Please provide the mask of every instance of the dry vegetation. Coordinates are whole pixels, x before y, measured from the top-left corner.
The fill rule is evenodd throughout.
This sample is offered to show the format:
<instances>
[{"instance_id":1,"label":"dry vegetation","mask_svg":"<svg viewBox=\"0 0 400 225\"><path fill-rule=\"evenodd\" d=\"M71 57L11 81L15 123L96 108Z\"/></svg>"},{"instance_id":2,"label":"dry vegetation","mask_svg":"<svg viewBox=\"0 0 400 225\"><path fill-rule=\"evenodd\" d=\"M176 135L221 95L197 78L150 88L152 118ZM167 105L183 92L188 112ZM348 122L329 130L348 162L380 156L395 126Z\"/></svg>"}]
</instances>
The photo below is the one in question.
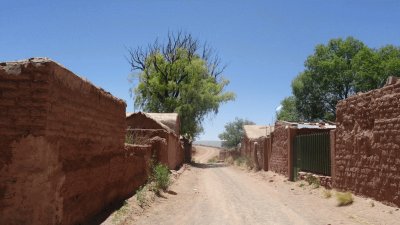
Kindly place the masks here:
<instances>
[{"instance_id":1,"label":"dry vegetation","mask_svg":"<svg viewBox=\"0 0 400 225\"><path fill-rule=\"evenodd\" d=\"M217 163L219 161L219 157L217 156L216 156L212 157L212 158L208 160L208 163Z\"/></svg>"},{"instance_id":2,"label":"dry vegetation","mask_svg":"<svg viewBox=\"0 0 400 225\"><path fill-rule=\"evenodd\" d=\"M349 192L337 192L336 195L337 203L338 201L338 206L344 206L352 204L354 200L352 194Z\"/></svg>"},{"instance_id":3,"label":"dry vegetation","mask_svg":"<svg viewBox=\"0 0 400 225\"><path fill-rule=\"evenodd\" d=\"M127 132L125 136L125 142L126 144L130 144L143 145L148 143L151 138L147 135L140 135L133 133Z\"/></svg>"}]
</instances>

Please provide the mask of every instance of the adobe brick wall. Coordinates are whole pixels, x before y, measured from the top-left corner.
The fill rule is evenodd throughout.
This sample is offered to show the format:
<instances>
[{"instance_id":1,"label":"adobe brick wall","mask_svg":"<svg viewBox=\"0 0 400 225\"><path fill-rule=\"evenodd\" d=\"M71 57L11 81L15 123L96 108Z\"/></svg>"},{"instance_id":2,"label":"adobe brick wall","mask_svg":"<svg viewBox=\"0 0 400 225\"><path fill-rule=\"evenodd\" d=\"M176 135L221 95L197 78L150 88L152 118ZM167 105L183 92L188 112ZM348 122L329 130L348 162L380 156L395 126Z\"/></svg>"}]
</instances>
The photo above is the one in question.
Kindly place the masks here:
<instances>
[{"instance_id":1,"label":"adobe brick wall","mask_svg":"<svg viewBox=\"0 0 400 225\"><path fill-rule=\"evenodd\" d=\"M241 144L241 146L240 151L242 156L250 157L251 156L250 141L246 136L242 139Z\"/></svg>"},{"instance_id":2,"label":"adobe brick wall","mask_svg":"<svg viewBox=\"0 0 400 225\"><path fill-rule=\"evenodd\" d=\"M275 124L275 129L271 136L272 148L268 156L268 164L269 170L279 173L286 176L292 181L294 175L292 169L288 169L293 167L293 163L292 154L293 144L294 138L298 135L317 133L329 132L331 129L325 129L303 128L299 129L295 127L288 123L277 121ZM267 145L267 147L267 153L269 150Z\"/></svg>"},{"instance_id":3,"label":"adobe brick wall","mask_svg":"<svg viewBox=\"0 0 400 225\"><path fill-rule=\"evenodd\" d=\"M333 183L334 187L345 190L350 190L356 193L375 198L377 200L390 202L400 206L400 178L399 174L400 168L400 82L388 86L362 94L351 97L338 103L337 107L335 155L334 173L335 175Z\"/></svg>"},{"instance_id":4,"label":"adobe brick wall","mask_svg":"<svg viewBox=\"0 0 400 225\"><path fill-rule=\"evenodd\" d=\"M125 103L106 92L83 80L58 64L47 59L38 58L12 63L0 63L0 144L1 148L0 161L0 224L70 224L85 223L110 204L123 199L134 193L135 189L146 180L146 158L150 157L151 146L138 147L124 146L126 125L125 118Z\"/></svg>"},{"instance_id":5,"label":"adobe brick wall","mask_svg":"<svg viewBox=\"0 0 400 225\"><path fill-rule=\"evenodd\" d=\"M254 167L256 170L263 169L266 162L264 161L265 147L265 142L266 138L251 139L251 140L246 137L245 137L242 142L243 153L242 155L246 156L252 163Z\"/></svg>"},{"instance_id":6,"label":"adobe brick wall","mask_svg":"<svg viewBox=\"0 0 400 225\"><path fill-rule=\"evenodd\" d=\"M139 139L141 143L139 144L149 144L153 146L152 151L152 156L156 161L161 163L167 166L169 166L168 144L170 133L166 132L165 130L159 129L129 129L127 132L131 135L133 135L134 139L138 138ZM156 143L157 141L161 143Z\"/></svg>"},{"instance_id":7,"label":"adobe brick wall","mask_svg":"<svg viewBox=\"0 0 400 225\"><path fill-rule=\"evenodd\" d=\"M162 163L166 165L171 169L177 169L183 164L184 156L184 151L178 136L171 130L166 130L158 123L154 120L148 117L142 113L136 113L126 118L127 128L132 130L131 131L134 136L149 137L154 137L158 136L166 140L167 149L160 151L158 160Z\"/></svg>"},{"instance_id":8,"label":"adobe brick wall","mask_svg":"<svg viewBox=\"0 0 400 225\"><path fill-rule=\"evenodd\" d=\"M270 136L265 139L264 144L264 170L267 171L269 170L269 166L272 150L272 143L273 139L272 138L272 133Z\"/></svg>"},{"instance_id":9,"label":"adobe brick wall","mask_svg":"<svg viewBox=\"0 0 400 225\"><path fill-rule=\"evenodd\" d=\"M269 161L269 170L270 170L283 175L288 176L288 142L290 141L288 136L288 132L286 128L287 125L283 123L279 122L278 122L276 123L275 124L275 128L273 133L273 137L272 148Z\"/></svg>"}]
</instances>

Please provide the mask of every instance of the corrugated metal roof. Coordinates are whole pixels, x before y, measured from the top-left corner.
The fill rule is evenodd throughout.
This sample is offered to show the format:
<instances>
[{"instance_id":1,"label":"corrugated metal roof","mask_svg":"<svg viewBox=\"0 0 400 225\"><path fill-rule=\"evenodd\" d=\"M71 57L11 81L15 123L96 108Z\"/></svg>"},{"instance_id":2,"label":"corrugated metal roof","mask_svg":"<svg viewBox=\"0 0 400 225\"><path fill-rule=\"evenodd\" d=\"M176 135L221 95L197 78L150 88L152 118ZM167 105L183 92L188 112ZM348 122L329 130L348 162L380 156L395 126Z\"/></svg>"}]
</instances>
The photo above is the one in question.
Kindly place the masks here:
<instances>
[{"instance_id":1,"label":"corrugated metal roof","mask_svg":"<svg viewBox=\"0 0 400 225\"><path fill-rule=\"evenodd\" d=\"M297 122L291 122L281 121L283 122L298 129L335 129L336 127L336 125L335 124L327 123L321 122L323 123L315 123Z\"/></svg>"}]
</instances>

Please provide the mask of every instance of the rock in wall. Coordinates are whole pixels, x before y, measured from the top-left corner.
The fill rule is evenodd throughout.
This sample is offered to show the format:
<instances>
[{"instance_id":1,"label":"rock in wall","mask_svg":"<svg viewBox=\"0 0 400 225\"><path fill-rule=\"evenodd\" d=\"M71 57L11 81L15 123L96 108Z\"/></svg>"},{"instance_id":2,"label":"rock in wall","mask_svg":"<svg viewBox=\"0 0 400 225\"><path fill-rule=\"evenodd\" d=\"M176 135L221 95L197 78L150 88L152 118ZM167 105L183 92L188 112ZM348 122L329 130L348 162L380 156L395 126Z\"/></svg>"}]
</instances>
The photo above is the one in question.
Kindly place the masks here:
<instances>
[{"instance_id":1,"label":"rock in wall","mask_svg":"<svg viewBox=\"0 0 400 225\"><path fill-rule=\"evenodd\" d=\"M272 148L269 161L269 170L279 173L283 175L288 176L288 144L289 140L288 133L286 126L288 126L283 123L277 122L275 125L275 129L273 133L273 137Z\"/></svg>"},{"instance_id":2,"label":"rock in wall","mask_svg":"<svg viewBox=\"0 0 400 225\"><path fill-rule=\"evenodd\" d=\"M400 83L396 83L376 90L354 96L339 102L337 106L336 133L334 172L335 176L333 182L334 187L345 190L350 190L356 193L375 198L378 200L390 202L400 206L400 114Z\"/></svg>"},{"instance_id":3,"label":"rock in wall","mask_svg":"<svg viewBox=\"0 0 400 225\"><path fill-rule=\"evenodd\" d=\"M87 222L108 205L125 198L134 193L135 189L146 181L146 157L150 157L150 146L132 148L124 146L126 124L125 119L125 103L77 76L51 60L35 58L29 60L7 63L0 63L0 111L1 115L0 138L1 153L0 158L0 224L74 224Z\"/></svg>"}]
</instances>

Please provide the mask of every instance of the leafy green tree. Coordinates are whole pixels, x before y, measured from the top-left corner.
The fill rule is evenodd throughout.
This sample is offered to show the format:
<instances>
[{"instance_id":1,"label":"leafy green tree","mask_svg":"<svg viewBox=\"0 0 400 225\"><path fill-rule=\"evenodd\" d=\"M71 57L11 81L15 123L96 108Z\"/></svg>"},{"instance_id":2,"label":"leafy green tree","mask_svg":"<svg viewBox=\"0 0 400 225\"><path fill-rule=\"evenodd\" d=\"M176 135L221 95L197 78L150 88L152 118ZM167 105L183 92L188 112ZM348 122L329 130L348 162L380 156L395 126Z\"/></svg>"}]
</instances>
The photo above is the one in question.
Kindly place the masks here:
<instances>
[{"instance_id":1,"label":"leafy green tree","mask_svg":"<svg viewBox=\"0 0 400 225\"><path fill-rule=\"evenodd\" d=\"M327 45L317 45L313 55L309 56L305 62L305 70L296 77L292 82L292 92L296 99L296 108L303 118L308 121L324 119L329 120L334 120L336 116L336 104L341 100L349 97L360 91L364 92L383 86L388 76L400 76L400 48L390 45L376 50L368 47L362 42L351 37L349 37L344 40L340 38L330 40Z\"/></svg>"},{"instance_id":2,"label":"leafy green tree","mask_svg":"<svg viewBox=\"0 0 400 225\"><path fill-rule=\"evenodd\" d=\"M232 122L230 122L225 125L225 131L218 136L222 141L223 139L222 146L222 147L229 148L235 148L241 141L244 135L244 131L243 126L246 125L254 125L255 123L251 121L243 119L237 118Z\"/></svg>"},{"instance_id":3,"label":"leafy green tree","mask_svg":"<svg viewBox=\"0 0 400 225\"><path fill-rule=\"evenodd\" d=\"M365 92L374 89L382 87L386 81L389 76L400 76L400 48L392 45L388 45L376 50L367 48L362 50L353 60L353 68L356 72L355 82L355 86L357 93L358 91Z\"/></svg>"},{"instance_id":4,"label":"leafy green tree","mask_svg":"<svg viewBox=\"0 0 400 225\"><path fill-rule=\"evenodd\" d=\"M234 94L223 90L228 85L229 81L223 78L222 73L226 67L220 65L220 60L206 44L202 45L189 34L183 34L180 32L175 34L169 33L167 42L161 44L157 41L145 48L128 49L130 56L129 61L133 71L139 71L138 76L139 84L130 90L134 93L134 100L135 106L145 111L152 112L168 113L175 112L179 114L181 119L181 134L188 139L193 139L203 131L202 122L205 116L210 113L217 113L220 104L234 100Z\"/></svg>"},{"instance_id":5,"label":"leafy green tree","mask_svg":"<svg viewBox=\"0 0 400 225\"><path fill-rule=\"evenodd\" d=\"M296 99L294 96L290 96L285 98L281 101L281 108L277 113L277 120L289 121L291 122L300 121L301 119L296 107Z\"/></svg>"}]
</instances>

